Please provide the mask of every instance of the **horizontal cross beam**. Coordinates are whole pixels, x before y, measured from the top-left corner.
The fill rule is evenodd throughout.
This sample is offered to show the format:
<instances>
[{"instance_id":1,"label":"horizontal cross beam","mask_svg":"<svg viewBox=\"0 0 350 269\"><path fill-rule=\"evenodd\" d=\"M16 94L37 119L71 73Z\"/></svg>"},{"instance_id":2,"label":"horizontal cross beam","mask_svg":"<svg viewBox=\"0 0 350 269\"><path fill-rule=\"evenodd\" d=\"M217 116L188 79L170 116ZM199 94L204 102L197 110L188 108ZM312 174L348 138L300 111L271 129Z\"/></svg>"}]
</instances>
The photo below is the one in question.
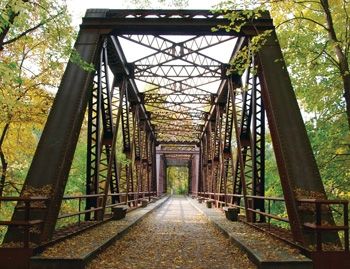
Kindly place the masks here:
<instances>
[{"instance_id":1,"label":"horizontal cross beam","mask_svg":"<svg viewBox=\"0 0 350 269\"><path fill-rule=\"evenodd\" d=\"M88 9L81 25L81 29L97 29L101 32L109 33L112 31L116 34L128 34L177 35L233 35L237 36L242 35L256 35L256 29L263 30L273 29L272 20L268 13L264 13L260 18L255 20L251 23L244 25L239 32L227 32L223 29L213 33L212 28L223 24L227 24L230 22L221 16L216 16L209 11L191 10L175 10L169 13L165 13L161 10L146 11L132 10L125 12L125 10L95 9ZM239 13L240 11L229 11Z\"/></svg>"}]
</instances>

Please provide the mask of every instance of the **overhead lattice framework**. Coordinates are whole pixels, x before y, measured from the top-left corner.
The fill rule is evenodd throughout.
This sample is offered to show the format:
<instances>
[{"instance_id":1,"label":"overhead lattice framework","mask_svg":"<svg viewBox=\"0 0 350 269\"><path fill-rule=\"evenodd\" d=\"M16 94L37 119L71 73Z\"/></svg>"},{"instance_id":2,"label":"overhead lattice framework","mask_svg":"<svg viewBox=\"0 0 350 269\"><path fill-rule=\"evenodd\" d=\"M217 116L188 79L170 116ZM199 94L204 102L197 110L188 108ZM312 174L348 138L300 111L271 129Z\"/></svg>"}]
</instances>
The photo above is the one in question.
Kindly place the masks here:
<instances>
[{"instance_id":1,"label":"overhead lattice framework","mask_svg":"<svg viewBox=\"0 0 350 269\"><path fill-rule=\"evenodd\" d=\"M163 192L167 181L161 183L159 174L164 172L167 163L176 165L185 164L198 172L199 181L190 183L191 188L198 187L199 191L239 194L242 198L230 202L243 203L246 210L264 211L264 205L255 199L248 201L247 195L264 196L264 165L265 115L268 121L292 232L295 240L305 244L312 240L302 224L314 217L298 205L298 198L317 192L325 198L324 189L283 59L269 14L264 14L258 19L246 23L238 32L212 31L212 27L229 22L220 15L215 15L208 11L182 10L88 10L83 20L75 48L85 61L93 63L96 68L95 72L87 72L70 62L68 65L28 174L23 190L30 188L40 189L49 186L50 205L33 212L45 221L33 238L37 242L49 239L53 233L80 130L87 106L88 115L87 194L104 194L101 204L96 202L86 203L87 209L100 206L103 213L106 206L108 193L154 191ZM227 63L248 45L252 37L268 28L272 33L257 55L249 55L249 64L243 74L226 74ZM17 229L10 228L5 241L13 241L23 236ZM25 218L22 209L17 207L13 219L18 220ZM128 159L125 163L118 162L116 153L123 151ZM116 147L117 135L122 134L122 149ZM327 210L328 221L333 220Z\"/></svg>"},{"instance_id":2,"label":"overhead lattice framework","mask_svg":"<svg viewBox=\"0 0 350 269\"><path fill-rule=\"evenodd\" d=\"M230 36L193 36L141 35L120 35L118 37L126 54L126 58L133 68L133 74L147 110L151 112L150 116L151 122L154 127L158 143L168 143L199 144L200 135L207 115L221 80L226 71L224 67L228 65L236 37ZM128 51L132 54L130 58L135 58L135 52L145 52L133 61L128 60ZM226 58L224 62L216 58ZM133 48L131 43L136 44Z\"/></svg>"}]
</instances>

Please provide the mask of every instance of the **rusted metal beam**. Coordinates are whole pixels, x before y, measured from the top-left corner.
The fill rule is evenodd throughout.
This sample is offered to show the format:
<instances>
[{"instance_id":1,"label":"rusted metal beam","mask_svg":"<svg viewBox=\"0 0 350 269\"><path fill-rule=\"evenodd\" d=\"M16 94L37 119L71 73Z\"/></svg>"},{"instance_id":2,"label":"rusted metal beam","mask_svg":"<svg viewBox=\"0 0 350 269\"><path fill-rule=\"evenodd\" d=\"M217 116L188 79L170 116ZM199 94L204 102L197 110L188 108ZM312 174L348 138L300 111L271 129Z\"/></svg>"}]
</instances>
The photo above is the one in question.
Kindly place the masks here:
<instances>
[{"instance_id":1,"label":"rusted metal beam","mask_svg":"<svg viewBox=\"0 0 350 269\"><path fill-rule=\"evenodd\" d=\"M97 69L88 107L88 124L87 151L86 194L98 194L105 191L103 187L107 177L107 171L110 165L113 171L111 180L109 182L111 192L119 193L119 184L117 166L116 153L111 150L113 137L115 134L115 128L114 117L118 117L119 113L115 114L116 106L120 110L113 92L111 89L120 89L124 86L114 84L122 78L114 79L111 87L108 69L108 55L106 38L104 40ZM97 207L98 199L88 199L86 202L86 211L93 207ZM86 220L90 219L91 211L85 215ZM116 196L112 197L113 203L120 198ZM97 218L97 214L95 214L95 219ZM110 157L112 159L110 164Z\"/></svg>"},{"instance_id":2,"label":"rusted metal beam","mask_svg":"<svg viewBox=\"0 0 350 269\"><path fill-rule=\"evenodd\" d=\"M189 154L197 155L199 154L199 150L195 151L178 150L174 149L176 150L157 150L156 153L159 154L180 154L178 155Z\"/></svg>"},{"instance_id":3,"label":"rusted metal beam","mask_svg":"<svg viewBox=\"0 0 350 269\"><path fill-rule=\"evenodd\" d=\"M230 22L221 16L214 15L211 11L189 10L175 10L171 11L157 10L132 10L128 11L124 10L96 9L88 9L83 20L82 29L99 29L107 33L113 32L119 34L126 34L173 35L250 35L256 35L256 28L263 29L271 29L272 25L272 21L268 13L264 14L261 18L254 20L253 23L249 23L241 28L240 32L227 32L223 29L213 33L212 28ZM237 13L242 11L231 11Z\"/></svg>"}]
</instances>

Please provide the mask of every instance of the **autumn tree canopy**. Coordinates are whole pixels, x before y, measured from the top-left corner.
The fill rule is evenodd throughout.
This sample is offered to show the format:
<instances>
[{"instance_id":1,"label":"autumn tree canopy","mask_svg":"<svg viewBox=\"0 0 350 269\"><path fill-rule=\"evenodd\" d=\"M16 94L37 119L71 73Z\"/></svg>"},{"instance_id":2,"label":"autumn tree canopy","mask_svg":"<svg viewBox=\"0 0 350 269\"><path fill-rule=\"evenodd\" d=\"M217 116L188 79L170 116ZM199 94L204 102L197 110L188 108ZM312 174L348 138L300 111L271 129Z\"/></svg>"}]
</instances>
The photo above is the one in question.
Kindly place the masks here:
<instances>
[{"instance_id":1,"label":"autumn tree canopy","mask_svg":"<svg viewBox=\"0 0 350 269\"><path fill-rule=\"evenodd\" d=\"M52 102L53 95L60 81L71 47L75 34L65 2L60 0L46 1L32 1L11 0L1 3L0 24L0 105L1 109L0 120L0 147L1 169L0 196L5 186L9 186L11 190L20 190L22 180L19 179L31 160L36 144Z\"/></svg>"}]
</instances>

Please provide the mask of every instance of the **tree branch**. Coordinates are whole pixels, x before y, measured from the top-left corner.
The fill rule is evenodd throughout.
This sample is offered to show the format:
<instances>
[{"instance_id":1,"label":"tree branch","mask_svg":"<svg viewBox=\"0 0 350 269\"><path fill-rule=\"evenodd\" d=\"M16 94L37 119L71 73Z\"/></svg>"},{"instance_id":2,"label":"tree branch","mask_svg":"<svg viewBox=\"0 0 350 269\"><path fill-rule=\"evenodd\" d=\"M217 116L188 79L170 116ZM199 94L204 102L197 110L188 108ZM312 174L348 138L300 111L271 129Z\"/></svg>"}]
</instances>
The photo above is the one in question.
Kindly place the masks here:
<instances>
[{"instance_id":1,"label":"tree branch","mask_svg":"<svg viewBox=\"0 0 350 269\"><path fill-rule=\"evenodd\" d=\"M323 13L323 11L318 9L310 8L312 7L305 5L308 4L313 3L319 5L321 4L317 1L293 1L293 2L302 6L303 8L308 9L315 12Z\"/></svg>"},{"instance_id":2,"label":"tree branch","mask_svg":"<svg viewBox=\"0 0 350 269\"><path fill-rule=\"evenodd\" d=\"M322 55L326 50L327 44L328 46L328 42L327 40L323 47L321 51L321 52L318 53L314 51L311 52L315 52L313 53L317 54L313 59L307 62L308 63L312 63L318 59L318 58L322 56Z\"/></svg>"},{"instance_id":3,"label":"tree branch","mask_svg":"<svg viewBox=\"0 0 350 269\"><path fill-rule=\"evenodd\" d=\"M338 61L331 55L325 50L324 52L331 62L339 69L340 66Z\"/></svg>"},{"instance_id":4,"label":"tree branch","mask_svg":"<svg viewBox=\"0 0 350 269\"><path fill-rule=\"evenodd\" d=\"M288 23L292 21L299 20L304 20L309 21L321 27L328 32L328 28L322 24L310 18L298 16L296 17L294 17L285 21L283 21L283 22L276 26L276 29L282 25Z\"/></svg>"},{"instance_id":5,"label":"tree branch","mask_svg":"<svg viewBox=\"0 0 350 269\"><path fill-rule=\"evenodd\" d=\"M3 42L3 45L7 45L14 42L19 39L25 36L29 33L41 27L50 21L53 20L59 16L63 14L63 10L52 17L45 21L41 22L35 26L31 28L28 29L19 35L13 38Z\"/></svg>"},{"instance_id":6,"label":"tree branch","mask_svg":"<svg viewBox=\"0 0 350 269\"><path fill-rule=\"evenodd\" d=\"M3 11L4 13L8 13L6 15L8 18L7 25L3 28L1 33L0 34L0 51L4 50L3 49L3 43L5 38L9 31L11 26L14 22L15 18L19 15L19 12L14 12L13 9L11 2L8 2L6 5L4 10ZM22 0L23 3L26 3L30 0Z\"/></svg>"}]
</instances>

